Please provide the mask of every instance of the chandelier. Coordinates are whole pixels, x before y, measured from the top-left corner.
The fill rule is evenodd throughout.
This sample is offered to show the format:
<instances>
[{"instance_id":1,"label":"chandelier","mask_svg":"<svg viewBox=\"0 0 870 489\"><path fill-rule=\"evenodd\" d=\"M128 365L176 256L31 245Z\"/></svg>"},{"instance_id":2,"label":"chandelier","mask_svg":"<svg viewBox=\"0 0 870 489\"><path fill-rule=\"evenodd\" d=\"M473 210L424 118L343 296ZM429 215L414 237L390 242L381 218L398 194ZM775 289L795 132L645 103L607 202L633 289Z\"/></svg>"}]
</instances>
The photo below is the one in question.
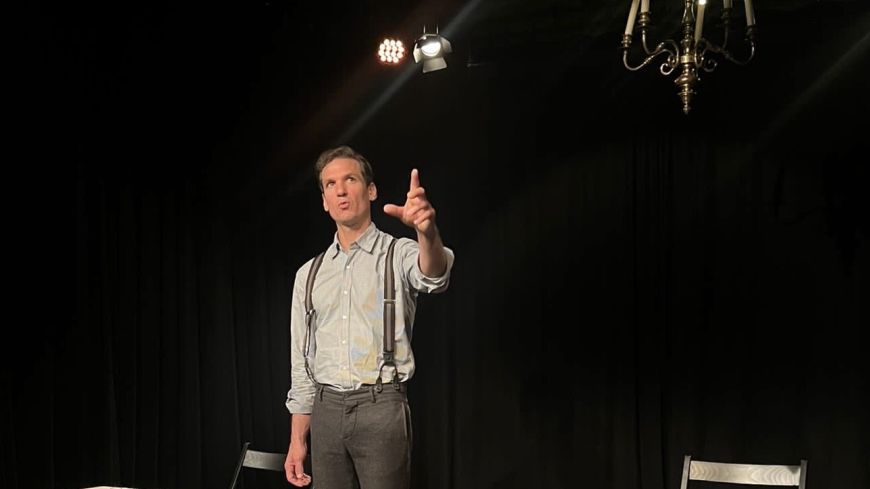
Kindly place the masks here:
<instances>
[{"instance_id":1,"label":"chandelier","mask_svg":"<svg viewBox=\"0 0 870 489\"><path fill-rule=\"evenodd\" d=\"M732 0L723 0L723 7L721 15L721 44L716 44L704 36L704 16L707 0L685 0L681 23L681 37L678 41L667 39L657 44L654 49L650 49L648 35L651 19L649 0L632 0L627 22L621 45L623 63L628 70L637 71L649 64L660 55L666 56L659 70L666 77L678 70L674 83L678 86L678 95L682 103L682 110L686 115L690 111L692 99L695 94L695 86L700 79L701 71L708 73L714 71L719 64L714 57L719 57L741 66L746 64L755 56L756 42L756 28L754 11L750 0L744 0L746 25L744 42L748 49L748 55L743 59L737 58L729 49L728 45L732 14ZM635 26L639 29L644 58L639 64L632 66L629 60ZM638 7L640 3L640 13L638 17Z\"/></svg>"}]
</instances>

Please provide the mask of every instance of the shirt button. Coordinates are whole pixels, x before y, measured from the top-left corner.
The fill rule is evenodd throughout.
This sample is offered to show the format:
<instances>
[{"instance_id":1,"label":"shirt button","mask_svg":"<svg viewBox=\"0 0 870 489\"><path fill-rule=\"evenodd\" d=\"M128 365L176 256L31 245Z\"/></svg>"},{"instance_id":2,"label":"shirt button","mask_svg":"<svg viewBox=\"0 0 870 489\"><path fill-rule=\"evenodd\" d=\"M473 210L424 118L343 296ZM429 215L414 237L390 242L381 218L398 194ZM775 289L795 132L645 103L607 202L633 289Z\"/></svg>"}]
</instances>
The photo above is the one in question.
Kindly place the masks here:
<instances>
[{"instance_id":1,"label":"shirt button","mask_svg":"<svg viewBox=\"0 0 870 489\"><path fill-rule=\"evenodd\" d=\"M347 295L348 293L347 289L346 291L345 289L343 292L344 295Z\"/></svg>"},{"instance_id":2,"label":"shirt button","mask_svg":"<svg viewBox=\"0 0 870 489\"><path fill-rule=\"evenodd\" d=\"M342 340L341 343L342 344L346 344L346 340Z\"/></svg>"},{"instance_id":3,"label":"shirt button","mask_svg":"<svg viewBox=\"0 0 870 489\"><path fill-rule=\"evenodd\" d=\"M347 319L347 317L348 316L344 315L343 314L342 319Z\"/></svg>"},{"instance_id":4,"label":"shirt button","mask_svg":"<svg viewBox=\"0 0 870 489\"><path fill-rule=\"evenodd\" d=\"M346 269L350 269L351 268L349 264L348 266L347 264Z\"/></svg>"}]
</instances>

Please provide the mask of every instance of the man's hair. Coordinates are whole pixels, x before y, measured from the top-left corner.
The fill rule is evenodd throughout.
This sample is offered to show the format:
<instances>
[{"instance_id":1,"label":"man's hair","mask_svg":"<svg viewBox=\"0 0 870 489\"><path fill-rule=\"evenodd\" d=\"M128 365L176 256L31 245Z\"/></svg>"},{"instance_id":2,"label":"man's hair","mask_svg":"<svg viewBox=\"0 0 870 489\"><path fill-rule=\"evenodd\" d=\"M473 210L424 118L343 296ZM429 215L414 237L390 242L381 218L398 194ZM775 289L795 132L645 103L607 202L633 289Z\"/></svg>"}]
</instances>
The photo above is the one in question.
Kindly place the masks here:
<instances>
[{"instance_id":1,"label":"man's hair","mask_svg":"<svg viewBox=\"0 0 870 489\"><path fill-rule=\"evenodd\" d=\"M314 167L317 184L321 192L323 192L323 185L321 179L321 174L324 168L332 161L339 158L347 158L355 160L359 163L360 169L366 185L367 186L373 182L373 171L371 165L365 157L348 146L344 145L329 149L321 153L316 162Z\"/></svg>"}]
</instances>

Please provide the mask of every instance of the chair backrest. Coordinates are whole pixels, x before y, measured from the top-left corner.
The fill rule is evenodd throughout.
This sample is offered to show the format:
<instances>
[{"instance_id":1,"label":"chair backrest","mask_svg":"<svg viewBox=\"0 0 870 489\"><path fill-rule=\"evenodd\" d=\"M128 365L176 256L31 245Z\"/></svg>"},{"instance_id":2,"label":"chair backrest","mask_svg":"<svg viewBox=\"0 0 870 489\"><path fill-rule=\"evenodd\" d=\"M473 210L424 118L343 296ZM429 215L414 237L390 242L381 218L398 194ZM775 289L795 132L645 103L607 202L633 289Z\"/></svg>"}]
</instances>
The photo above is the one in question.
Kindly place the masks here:
<instances>
[{"instance_id":1,"label":"chair backrest","mask_svg":"<svg viewBox=\"0 0 870 489\"><path fill-rule=\"evenodd\" d=\"M805 485L807 461L802 459L799 465L771 465L732 463L693 460L691 455L685 455L684 460L681 485L681 489L688 489L689 480L709 481L734 484L774 486L794 486L800 489L806 489Z\"/></svg>"},{"instance_id":2,"label":"chair backrest","mask_svg":"<svg viewBox=\"0 0 870 489\"><path fill-rule=\"evenodd\" d=\"M235 489L241 472L241 468L250 468L274 471L280 472L284 472L284 465L287 454L259 451L250 449L250 442L244 442L239 459L231 482L230 489Z\"/></svg>"}]
</instances>

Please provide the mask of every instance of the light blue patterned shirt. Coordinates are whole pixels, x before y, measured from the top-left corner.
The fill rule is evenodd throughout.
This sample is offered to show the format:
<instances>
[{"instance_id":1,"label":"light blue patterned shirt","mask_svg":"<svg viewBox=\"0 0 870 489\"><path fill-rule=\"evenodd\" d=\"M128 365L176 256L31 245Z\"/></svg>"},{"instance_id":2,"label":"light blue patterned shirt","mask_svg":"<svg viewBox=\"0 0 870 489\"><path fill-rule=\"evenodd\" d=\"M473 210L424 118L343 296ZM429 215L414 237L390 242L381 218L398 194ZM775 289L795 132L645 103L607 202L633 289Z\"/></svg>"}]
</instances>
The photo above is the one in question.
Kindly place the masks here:
<instances>
[{"instance_id":1,"label":"light blue patterned shirt","mask_svg":"<svg viewBox=\"0 0 870 489\"><path fill-rule=\"evenodd\" d=\"M308 364L317 383L343 390L359 389L363 384L374 384L383 361L383 328L384 267L388 246L394 238L380 230L373 224L344 252L336 238L327 250L316 276L312 296L316 317L312 330ZM454 259L453 251L445 247L448 268L441 277L432 278L424 276L418 265L419 248L415 240L399 237L394 250L393 265L396 288L395 361L402 382L413 377L415 366L411 340L418 292L439 293L447 288ZM306 332L305 309L305 287L313 258L297 270L294 283L291 312L291 386L286 399L287 409L292 413L306 414L311 412L316 387L305 371L304 352ZM393 369L385 366L382 373L382 382L392 381Z\"/></svg>"}]
</instances>

